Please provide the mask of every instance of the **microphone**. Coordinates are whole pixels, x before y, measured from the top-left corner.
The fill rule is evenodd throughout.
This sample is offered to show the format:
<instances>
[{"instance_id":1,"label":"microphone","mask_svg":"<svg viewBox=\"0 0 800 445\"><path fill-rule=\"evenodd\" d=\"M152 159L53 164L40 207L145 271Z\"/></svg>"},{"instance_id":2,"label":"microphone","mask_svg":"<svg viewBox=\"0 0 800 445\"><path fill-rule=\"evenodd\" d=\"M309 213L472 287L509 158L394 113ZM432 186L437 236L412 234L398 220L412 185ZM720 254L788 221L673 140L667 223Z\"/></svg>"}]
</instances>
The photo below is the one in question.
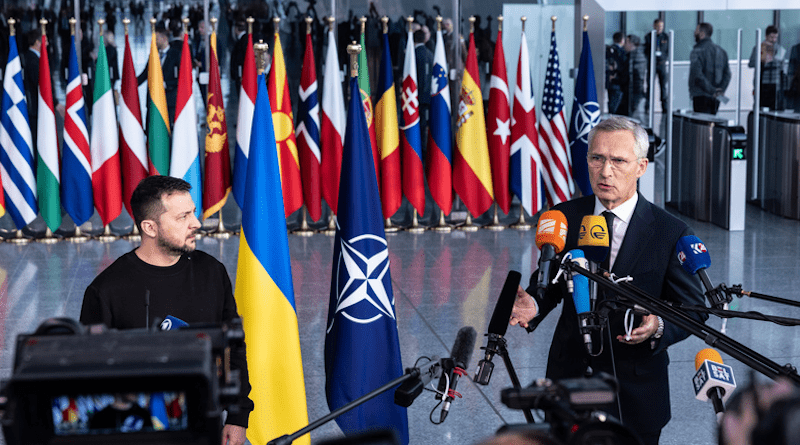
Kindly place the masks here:
<instances>
[{"instance_id":1,"label":"microphone","mask_svg":"<svg viewBox=\"0 0 800 445\"><path fill-rule=\"evenodd\" d=\"M452 351L451 358L446 359L449 371L449 388L445 388L444 375L440 382L440 389L446 389L446 393L443 397L444 403L440 417L440 423L444 421L449 412L451 404L455 397L461 397L461 394L455 391L460 376L467 374L466 368L468 368L470 359L475 346L477 334L475 329L471 326L467 326L462 328L458 331Z\"/></svg>"},{"instance_id":2,"label":"microphone","mask_svg":"<svg viewBox=\"0 0 800 445\"><path fill-rule=\"evenodd\" d=\"M583 335L584 343L588 353L592 354L593 349L592 340L590 332L590 318L592 315L590 302L588 278L582 274L576 273L569 273L567 280L568 291L572 294L573 300L578 318L580 327L580 331ZM588 270L588 262L582 249L574 249L568 252L571 257L571 261Z\"/></svg>"},{"instance_id":3,"label":"microphone","mask_svg":"<svg viewBox=\"0 0 800 445\"><path fill-rule=\"evenodd\" d=\"M724 404L729 398L736 386L733 371L731 367L724 364L720 355L715 349L707 348L698 352L695 358L695 366L697 370L694 376L693 381L694 388L697 399L704 402L711 400L719 422L725 409Z\"/></svg>"},{"instance_id":4,"label":"microphone","mask_svg":"<svg viewBox=\"0 0 800 445\"><path fill-rule=\"evenodd\" d=\"M541 251L538 264L539 272L537 279L537 294L539 298L543 297L544 293L547 288L551 270L552 259L563 250L566 242L567 230L567 221L565 215L561 212L557 210L550 210L543 213L540 217L537 227L537 231L535 239L536 245Z\"/></svg>"},{"instance_id":5,"label":"microphone","mask_svg":"<svg viewBox=\"0 0 800 445\"><path fill-rule=\"evenodd\" d=\"M693 235L688 235L679 239L676 245L676 253L679 261L684 270L691 275L697 274L700 278L706 290L706 297L712 308L724 309L725 304L730 302L726 295L718 289L714 288L705 270L710 266L711 262L710 256L703 242L697 237Z\"/></svg>"},{"instance_id":6,"label":"microphone","mask_svg":"<svg viewBox=\"0 0 800 445\"><path fill-rule=\"evenodd\" d=\"M604 262L610 254L610 240L606 217L598 215L587 215L583 217L579 233L578 242L578 248L584 251L585 257L589 262L589 266L587 269L594 273L598 273L599 265ZM597 283L593 281L589 285L589 295L591 303L591 307L594 308L597 297Z\"/></svg>"},{"instance_id":7,"label":"microphone","mask_svg":"<svg viewBox=\"0 0 800 445\"><path fill-rule=\"evenodd\" d=\"M494 354L498 352L498 345L505 347L505 341L503 337L506 333L521 277L521 273L511 270L508 274L504 285L497 302L489 324L487 336L488 337L487 346L484 348L486 352L485 357L479 362L479 366L474 379L477 384L488 385L490 380L494 365L492 361Z\"/></svg>"},{"instance_id":8,"label":"microphone","mask_svg":"<svg viewBox=\"0 0 800 445\"><path fill-rule=\"evenodd\" d=\"M164 331L181 329L189 326L189 324L182 320L176 317L169 315L167 315L160 325L160 330Z\"/></svg>"},{"instance_id":9,"label":"microphone","mask_svg":"<svg viewBox=\"0 0 800 445\"><path fill-rule=\"evenodd\" d=\"M441 376L442 370L442 360L434 356L431 360L418 367L410 368L405 369L407 374L412 374L414 377L404 382L395 390L394 397L395 404L404 407L409 407L413 402L422 392L425 386L430 383L433 379Z\"/></svg>"}]
</instances>

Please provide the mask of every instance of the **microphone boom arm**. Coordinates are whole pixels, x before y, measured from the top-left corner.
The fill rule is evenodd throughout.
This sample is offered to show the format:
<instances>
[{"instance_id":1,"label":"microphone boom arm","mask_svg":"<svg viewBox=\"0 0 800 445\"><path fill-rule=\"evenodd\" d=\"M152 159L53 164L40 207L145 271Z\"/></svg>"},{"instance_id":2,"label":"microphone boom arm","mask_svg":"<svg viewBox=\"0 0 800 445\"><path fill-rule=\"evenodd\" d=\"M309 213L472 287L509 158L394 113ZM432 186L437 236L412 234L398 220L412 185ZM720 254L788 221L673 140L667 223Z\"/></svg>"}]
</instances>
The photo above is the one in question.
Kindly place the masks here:
<instances>
[{"instance_id":1,"label":"microphone boom arm","mask_svg":"<svg viewBox=\"0 0 800 445\"><path fill-rule=\"evenodd\" d=\"M800 378L795 367L790 364L782 366L722 333L692 318L682 310L652 296L627 282L617 283L606 277L594 273L570 261L562 263L561 267L566 271L579 273L596 282L603 288L609 290L659 316L701 339L707 344L724 352L755 370L773 379L784 376L789 379L796 385L800 386Z\"/></svg>"}]
</instances>

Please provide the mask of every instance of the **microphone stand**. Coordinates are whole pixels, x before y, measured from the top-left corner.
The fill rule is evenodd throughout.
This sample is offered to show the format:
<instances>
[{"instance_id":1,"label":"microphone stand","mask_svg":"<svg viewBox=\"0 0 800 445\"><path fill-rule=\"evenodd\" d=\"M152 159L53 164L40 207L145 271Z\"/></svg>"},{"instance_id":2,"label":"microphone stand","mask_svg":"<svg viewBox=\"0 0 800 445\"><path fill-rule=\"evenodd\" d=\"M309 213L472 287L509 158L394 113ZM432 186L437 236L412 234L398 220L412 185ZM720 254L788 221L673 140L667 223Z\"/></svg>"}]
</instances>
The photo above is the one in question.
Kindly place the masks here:
<instances>
[{"instance_id":1,"label":"microphone stand","mask_svg":"<svg viewBox=\"0 0 800 445\"><path fill-rule=\"evenodd\" d=\"M502 336L497 334L489 333L488 338L487 346L480 348L486 350L487 354L493 354L501 356L503 360L512 383L513 388L518 389L522 389L520 382L512 363L506 346L507 340ZM530 409L522 409L527 423L532 424L535 422Z\"/></svg>"},{"instance_id":2,"label":"microphone stand","mask_svg":"<svg viewBox=\"0 0 800 445\"><path fill-rule=\"evenodd\" d=\"M569 261L561 264L561 268L568 272L574 272L579 273L596 282L603 288L616 293L621 297L643 308L651 313L659 316L701 339L710 346L717 348L755 370L773 379L785 377L800 387L800 378L795 367L790 364L782 366L722 333L691 317L684 311L650 295L627 282L617 283L606 277L594 273L577 265L573 262Z\"/></svg>"},{"instance_id":3,"label":"microphone stand","mask_svg":"<svg viewBox=\"0 0 800 445\"><path fill-rule=\"evenodd\" d=\"M762 313L754 311L746 312L741 312L712 308L697 306L682 306L683 309L693 312L710 314L715 315L721 318L740 318L757 320L762 321L767 321L784 326L796 326L800 325L800 319L762 314Z\"/></svg>"},{"instance_id":4,"label":"microphone stand","mask_svg":"<svg viewBox=\"0 0 800 445\"><path fill-rule=\"evenodd\" d=\"M267 445L289 445L295 440L312 431L318 428L324 424L376 397L398 385L408 380L420 377L420 368L407 368L405 374L362 396L348 403L291 434L281 436L270 441Z\"/></svg>"},{"instance_id":5,"label":"microphone stand","mask_svg":"<svg viewBox=\"0 0 800 445\"><path fill-rule=\"evenodd\" d=\"M758 293L750 291L746 291L742 289L742 284L734 285L730 288L726 287L723 283L718 286L724 293L731 295L735 295L740 298L746 296L787 305L796 307L800 307L800 302L768 295Z\"/></svg>"}]
</instances>

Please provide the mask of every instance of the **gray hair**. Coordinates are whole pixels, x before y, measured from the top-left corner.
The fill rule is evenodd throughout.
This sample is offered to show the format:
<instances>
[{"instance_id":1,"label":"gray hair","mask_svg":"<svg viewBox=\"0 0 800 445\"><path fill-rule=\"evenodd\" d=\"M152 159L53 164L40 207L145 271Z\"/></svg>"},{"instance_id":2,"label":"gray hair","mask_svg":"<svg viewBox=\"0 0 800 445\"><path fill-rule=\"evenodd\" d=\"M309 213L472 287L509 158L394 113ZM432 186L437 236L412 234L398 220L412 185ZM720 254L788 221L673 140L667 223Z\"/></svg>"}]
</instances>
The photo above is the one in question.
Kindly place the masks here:
<instances>
[{"instance_id":1,"label":"gray hair","mask_svg":"<svg viewBox=\"0 0 800 445\"><path fill-rule=\"evenodd\" d=\"M588 146L591 147L595 136L600 132L630 131L634 137L634 153L638 159L642 159L647 156L649 145L649 138L646 131L640 125L625 117L617 116L613 116L598 123L590 132L588 136Z\"/></svg>"}]
</instances>

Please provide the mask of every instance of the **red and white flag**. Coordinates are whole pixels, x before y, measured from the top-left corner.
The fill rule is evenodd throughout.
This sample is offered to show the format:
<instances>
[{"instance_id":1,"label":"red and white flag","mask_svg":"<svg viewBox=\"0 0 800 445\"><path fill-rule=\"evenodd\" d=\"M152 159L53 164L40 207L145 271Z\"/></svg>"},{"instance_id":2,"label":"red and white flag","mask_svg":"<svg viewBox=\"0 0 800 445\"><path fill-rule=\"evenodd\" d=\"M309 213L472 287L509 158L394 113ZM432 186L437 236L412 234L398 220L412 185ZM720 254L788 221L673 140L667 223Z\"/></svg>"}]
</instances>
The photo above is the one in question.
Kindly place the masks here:
<instances>
[{"instance_id":1,"label":"red and white flag","mask_svg":"<svg viewBox=\"0 0 800 445\"><path fill-rule=\"evenodd\" d=\"M511 139L511 127L509 91L507 81L506 66L502 42L502 27L499 27L496 41L490 86L489 101L487 121L487 132L495 200L503 213L509 214L511 198L509 188L509 162Z\"/></svg>"},{"instance_id":2,"label":"red and white flag","mask_svg":"<svg viewBox=\"0 0 800 445\"><path fill-rule=\"evenodd\" d=\"M120 146L121 151L123 202L129 214L133 216L130 202L133 191L142 179L148 176L148 157L141 117L137 77L134 68L128 34L125 38L126 45L124 53L123 68L121 83L121 98L119 106Z\"/></svg>"},{"instance_id":3,"label":"red and white flag","mask_svg":"<svg viewBox=\"0 0 800 445\"><path fill-rule=\"evenodd\" d=\"M325 62L324 79L324 86L322 98L321 141L321 165L322 195L333 212L337 214L340 176L346 119L335 35L332 28L328 30L328 48Z\"/></svg>"},{"instance_id":4,"label":"red and white flag","mask_svg":"<svg viewBox=\"0 0 800 445\"><path fill-rule=\"evenodd\" d=\"M299 89L298 112L298 124L296 128L297 143L303 191L303 198L309 215L312 221L318 221L321 216L320 150L319 145L319 104L317 91L318 89L312 40L310 32L310 25L307 26L306 45Z\"/></svg>"}]
</instances>

